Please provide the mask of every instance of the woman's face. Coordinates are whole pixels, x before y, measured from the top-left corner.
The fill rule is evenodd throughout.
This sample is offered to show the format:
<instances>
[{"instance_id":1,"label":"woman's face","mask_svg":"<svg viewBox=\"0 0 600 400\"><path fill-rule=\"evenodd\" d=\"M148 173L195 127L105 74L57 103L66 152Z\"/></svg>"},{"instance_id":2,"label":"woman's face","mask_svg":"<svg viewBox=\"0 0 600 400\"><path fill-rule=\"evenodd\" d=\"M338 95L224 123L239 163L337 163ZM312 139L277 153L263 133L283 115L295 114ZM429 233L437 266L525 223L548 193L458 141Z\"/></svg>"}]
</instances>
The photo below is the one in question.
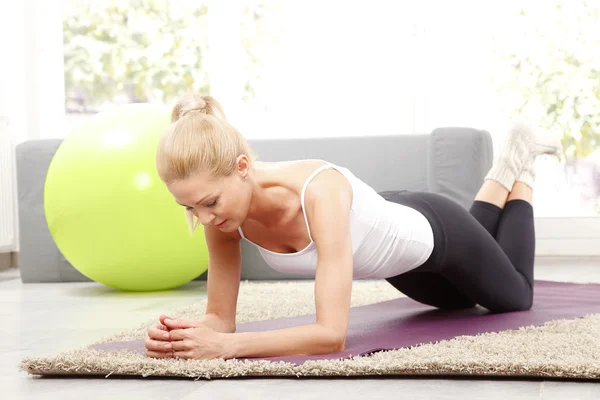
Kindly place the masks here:
<instances>
[{"instance_id":1,"label":"woman's face","mask_svg":"<svg viewBox=\"0 0 600 400\"><path fill-rule=\"evenodd\" d=\"M168 185L169 190L177 202L193 213L202 225L213 225L225 232L235 231L247 217L251 196L250 186L241 174L236 172L226 177L215 178L205 173L201 173L181 181L177 181Z\"/></svg>"}]
</instances>

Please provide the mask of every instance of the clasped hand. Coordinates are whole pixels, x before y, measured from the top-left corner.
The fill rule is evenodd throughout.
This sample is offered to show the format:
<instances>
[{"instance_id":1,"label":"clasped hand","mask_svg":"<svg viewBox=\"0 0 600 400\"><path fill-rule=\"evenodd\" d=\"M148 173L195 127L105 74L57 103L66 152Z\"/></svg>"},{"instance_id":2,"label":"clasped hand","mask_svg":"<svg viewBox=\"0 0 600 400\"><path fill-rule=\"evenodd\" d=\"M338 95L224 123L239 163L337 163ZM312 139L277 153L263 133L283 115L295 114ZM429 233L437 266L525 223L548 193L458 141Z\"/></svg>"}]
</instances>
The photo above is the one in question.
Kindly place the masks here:
<instances>
[{"instance_id":1,"label":"clasped hand","mask_svg":"<svg viewBox=\"0 0 600 400\"><path fill-rule=\"evenodd\" d=\"M208 359L223 358L230 358L227 352L229 347L226 339L226 335L212 329L198 321L184 320L174 320L163 314L159 317L160 323L152 326L148 329L148 337L145 341L146 355L152 358Z\"/></svg>"}]
</instances>

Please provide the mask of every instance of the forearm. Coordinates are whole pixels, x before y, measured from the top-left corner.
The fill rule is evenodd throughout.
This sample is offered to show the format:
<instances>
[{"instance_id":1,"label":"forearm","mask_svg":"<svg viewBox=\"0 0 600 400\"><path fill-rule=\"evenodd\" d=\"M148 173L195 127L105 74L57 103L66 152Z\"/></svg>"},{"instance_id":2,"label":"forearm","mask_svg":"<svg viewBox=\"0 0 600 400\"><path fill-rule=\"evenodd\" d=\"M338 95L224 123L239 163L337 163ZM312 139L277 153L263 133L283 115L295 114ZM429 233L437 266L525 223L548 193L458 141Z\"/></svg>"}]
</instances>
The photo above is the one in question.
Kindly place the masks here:
<instances>
[{"instance_id":1,"label":"forearm","mask_svg":"<svg viewBox=\"0 0 600 400\"><path fill-rule=\"evenodd\" d=\"M234 333L236 328L235 326L235 322L229 322L220 318L218 315L210 313L206 314L200 321L201 323L218 332L225 333Z\"/></svg>"},{"instance_id":2,"label":"forearm","mask_svg":"<svg viewBox=\"0 0 600 400\"><path fill-rule=\"evenodd\" d=\"M336 337L331 330L315 323L291 328L260 332L252 332L234 333L230 335L232 358L251 357L269 357L295 355L300 355L323 354L334 353L343 351L343 342Z\"/></svg>"}]
</instances>

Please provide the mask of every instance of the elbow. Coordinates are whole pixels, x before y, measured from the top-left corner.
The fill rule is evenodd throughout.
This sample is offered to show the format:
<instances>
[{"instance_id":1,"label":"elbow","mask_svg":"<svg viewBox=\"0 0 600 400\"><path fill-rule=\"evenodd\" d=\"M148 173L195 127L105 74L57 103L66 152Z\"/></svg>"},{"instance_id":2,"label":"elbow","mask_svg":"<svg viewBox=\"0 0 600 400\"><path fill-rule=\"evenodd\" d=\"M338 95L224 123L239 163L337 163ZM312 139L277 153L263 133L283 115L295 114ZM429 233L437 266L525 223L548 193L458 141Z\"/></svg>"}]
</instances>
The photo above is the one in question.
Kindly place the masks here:
<instances>
[{"instance_id":1,"label":"elbow","mask_svg":"<svg viewBox=\"0 0 600 400\"><path fill-rule=\"evenodd\" d=\"M345 349L345 338L338 340L335 342L335 350L333 350L337 353L340 353L344 351Z\"/></svg>"},{"instance_id":2,"label":"elbow","mask_svg":"<svg viewBox=\"0 0 600 400\"><path fill-rule=\"evenodd\" d=\"M329 351L332 353L336 353L343 352L345 348L346 337L346 333L345 332L341 334L339 333L332 333L329 337L329 338L328 342L331 350Z\"/></svg>"},{"instance_id":3,"label":"elbow","mask_svg":"<svg viewBox=\"0 0 600 400\"><path fill-rule=\"evenodd\" d=\"M338 329L336 329L322 325L320 325L321 334L320 334L321 340L318 341L318 347L320 348L317 353L337 353L345 351L345 347L347 332L346 330L341 331Z\"/></svg>"}]
</instances>

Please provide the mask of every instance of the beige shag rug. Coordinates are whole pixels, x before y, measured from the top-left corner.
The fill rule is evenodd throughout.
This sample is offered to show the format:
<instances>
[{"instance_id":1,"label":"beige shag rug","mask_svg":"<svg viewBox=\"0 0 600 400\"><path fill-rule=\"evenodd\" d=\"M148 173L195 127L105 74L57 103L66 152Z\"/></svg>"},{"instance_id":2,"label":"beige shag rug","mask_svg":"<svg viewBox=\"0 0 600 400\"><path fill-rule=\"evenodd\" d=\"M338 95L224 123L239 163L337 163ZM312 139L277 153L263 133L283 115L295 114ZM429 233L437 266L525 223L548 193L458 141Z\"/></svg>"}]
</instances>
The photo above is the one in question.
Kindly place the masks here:
<instances>
[{"instance_id":1,"label":"beige shag rug","mask_svg":"<svg viewBox=\"0 0 600 400\"><path fill-rule=\"evenodd\" d=\"M577 319L552 321L540 327L524 327L520 329L472 336L461 336L450 340L345 359L308 361L301 365L281 362L242 360L196 360L154 359L126 351L98 351L84 347L49 357L35 357L23 359L20 368L32 374L51 375L77 375L186 377L198 379L241 377L371 376L376 375L467 376L535 377L569 379L600 379L600 313ZM245 282L241 283L238 305L238 323L309 314L314 314L314 284L310 281L284 282ZM404 297L386 281L355 281L352 294L352 307ZM106 337L90 345L116 341L142 339L146 337L147 328L156 321L152 320L136 328ZM198 319L204 314L206 301L172 312L175 318Z\"/></svg>"}]
</instances>

